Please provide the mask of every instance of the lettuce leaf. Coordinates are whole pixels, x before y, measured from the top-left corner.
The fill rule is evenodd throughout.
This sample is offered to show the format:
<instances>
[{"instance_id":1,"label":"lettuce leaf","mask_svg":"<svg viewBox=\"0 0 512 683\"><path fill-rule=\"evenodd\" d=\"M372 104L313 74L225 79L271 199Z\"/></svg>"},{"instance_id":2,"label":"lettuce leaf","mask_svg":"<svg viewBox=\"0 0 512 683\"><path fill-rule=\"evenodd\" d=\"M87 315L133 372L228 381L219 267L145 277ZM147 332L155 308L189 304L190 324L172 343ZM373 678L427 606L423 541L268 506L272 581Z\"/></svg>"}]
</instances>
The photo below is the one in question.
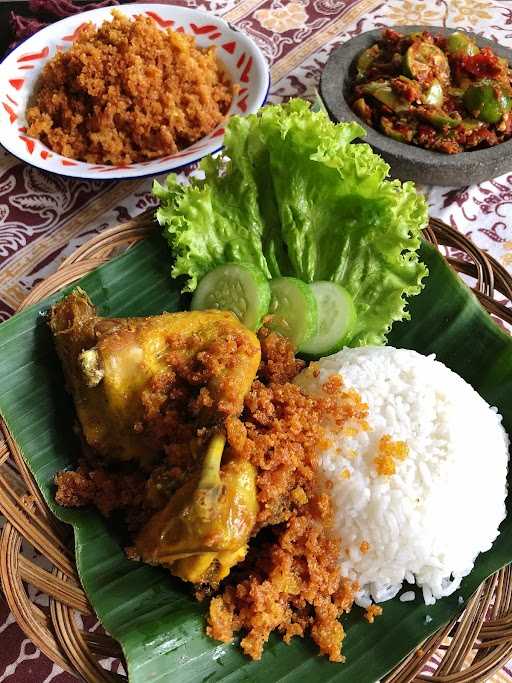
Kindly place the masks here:
<instances>
[{"instance_id":1,"label":"lettuce leaf","mask_svg":"<svg viewBox=\"0 0 512 683\"><path fill-rule=\"evenodd\" d=\"M344 286L354 299L358 319L349 345L383 344L394 320L407 318L406 297L420 293L427 269L418 259L421 230L427 222L427 203L410 182L387 179L389 167L368 145L354 143L365 131L356 123L333 124L323 112L313 112L304 100L291 100L286 105L264 107L256 115L232 118L227 126L224 155L205 158L200 165L205 178L193 178L189 185L180 184L175 175L168 176L165 187L155 182L153 192L161 200L157 216L175 256L172 276L187 276L186 291L193 291L199 279L215 266L228 262L252 263L268 276L291 275L308 282L315 280L333 280Z\"/></svg>"}]
</instances>

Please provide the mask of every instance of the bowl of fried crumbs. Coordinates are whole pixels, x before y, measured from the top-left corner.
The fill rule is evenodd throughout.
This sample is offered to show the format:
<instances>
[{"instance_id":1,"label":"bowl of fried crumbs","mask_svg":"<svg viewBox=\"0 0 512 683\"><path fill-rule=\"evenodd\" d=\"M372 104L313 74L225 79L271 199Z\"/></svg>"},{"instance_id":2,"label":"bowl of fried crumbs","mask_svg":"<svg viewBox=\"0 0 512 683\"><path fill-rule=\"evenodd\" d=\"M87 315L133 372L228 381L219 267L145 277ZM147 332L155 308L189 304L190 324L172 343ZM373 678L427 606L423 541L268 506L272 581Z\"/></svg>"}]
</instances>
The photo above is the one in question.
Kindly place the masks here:
<instances>
[{"instance_id":1,"label":"bowl of fried crumbs","mask_svg":"<svg viewBox=\"0 0 512 683\"><path fill-rule=\"evenodd\" d=\"M102 8L77 14L46 27L14 49L0 65L0 88L3 95L0 117L0 143L11 153L27 163L48 171L79 178L118 179L160 174L189 165L222 148L225 124L231 115L246 115L256 112L265 101L270 83L269 69L262 53L251 39L215 15L194 9L158 4L128 4L116 9Z\"/></svg>"}]
</instances>

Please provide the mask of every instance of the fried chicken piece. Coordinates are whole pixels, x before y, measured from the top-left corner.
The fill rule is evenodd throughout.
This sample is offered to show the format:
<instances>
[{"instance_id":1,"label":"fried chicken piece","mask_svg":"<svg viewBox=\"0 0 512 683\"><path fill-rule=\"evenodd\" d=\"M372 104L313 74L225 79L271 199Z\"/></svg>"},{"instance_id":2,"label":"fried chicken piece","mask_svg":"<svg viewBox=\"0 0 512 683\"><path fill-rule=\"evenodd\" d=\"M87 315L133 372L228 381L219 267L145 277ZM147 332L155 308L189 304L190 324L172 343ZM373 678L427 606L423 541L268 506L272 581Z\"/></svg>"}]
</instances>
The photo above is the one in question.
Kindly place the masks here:
<instances>
[{"instance_id":1,"label":"fried chicken piece","mask_svg":"<svg viewBox=\"0 0 512 683\"><path fill-rule=\"evenodd\" d=\"M225 438L223 434L215 434L212 438L199 473L189 478L173 496L165 508L153 516L139 534L135 544L136 550L146 563L168 566L174 575L194 583L206 583L216 585L227 575L232 567L243 559L247 552L249 538L256 522L258 507L256 495L256 474L254 466L247 461L239 458L230 460L221 467Z\"/></svg>"},{"instance_id":2,"label":"fried chicken piece","mask_svg":"<svg viewBox=\"0 0 512 683\"><path fill-rule=\"evenodd\" d=\"M214 424L223 421L228 415L241 413L244 397L252 383L260 361L260 345L254 334L242 325L234 315L227 311L199 311L172 313L140 318L101 318L84 291L77 289L51 308L50 325L64 370L68 389L73 396L85 440L94 452L106 460L130 460L149 461L162 446L155 437L155 419L147 429L152 406L159 414L159 390L163 402L176 396L188 406L190 415L181 417L182 423L188 417L203 424Z\"/></svg>"}]
</instances>

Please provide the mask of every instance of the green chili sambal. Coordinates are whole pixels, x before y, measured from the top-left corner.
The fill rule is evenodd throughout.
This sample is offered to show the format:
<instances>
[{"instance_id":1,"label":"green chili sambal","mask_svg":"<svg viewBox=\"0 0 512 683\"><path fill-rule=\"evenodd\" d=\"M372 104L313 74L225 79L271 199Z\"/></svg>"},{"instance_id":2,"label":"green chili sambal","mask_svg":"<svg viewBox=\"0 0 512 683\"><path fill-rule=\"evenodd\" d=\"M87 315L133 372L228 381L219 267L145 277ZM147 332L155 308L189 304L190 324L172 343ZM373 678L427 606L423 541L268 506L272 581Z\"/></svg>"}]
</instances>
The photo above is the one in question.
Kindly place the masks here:
<instances>
[{"instance_id":1,"label":"green chili sambal","mask_svg":"<svg viewBox=\"0 0 512 683\"><path fill-rule=\"evenodd\" d=\"M356 74L350 98L352 108L366 123L394 140L449 154L494 146L512 137L512 72L506 60L497 56L489 47L479 48L475 41L465 33L456 32L446 36L424 32L405 35L387 28L376 43L361 53L356 64Z\"/></svg>"}]
</instances>

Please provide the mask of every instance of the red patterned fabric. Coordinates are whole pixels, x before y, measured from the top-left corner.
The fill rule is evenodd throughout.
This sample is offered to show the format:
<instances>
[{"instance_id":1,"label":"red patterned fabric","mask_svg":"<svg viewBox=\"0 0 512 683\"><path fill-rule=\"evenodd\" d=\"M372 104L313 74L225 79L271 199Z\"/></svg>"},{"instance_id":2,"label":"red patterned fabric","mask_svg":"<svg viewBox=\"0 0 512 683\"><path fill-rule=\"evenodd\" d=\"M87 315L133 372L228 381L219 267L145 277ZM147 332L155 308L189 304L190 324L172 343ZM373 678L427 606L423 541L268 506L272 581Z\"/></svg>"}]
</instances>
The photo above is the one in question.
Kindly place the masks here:
<instances>
[{"instance_id":1,"label":"red patterned fabric","mask_svg":"<svg viewBox=\"0 0 512 683\"><path fill-rule=\"evenodd\" d=\"M350 37L378 26L402 24L423 24L466 27L512 47L512 8L508 1L472 0L369 0L177 0L174 4L199 7L222 15L254 38L272 65L273 82L270 97L275 102L294 96L313 99L323 65L332 49ZM107 183L100 181L68 180L33 169L0 151L0 320L9 317L33 286L56 270L62 260L98 232L136 215L154 204L150 191L151 179ZM512 268L512 168L511 173L476 186L457 188L425 188L432 213L471 237L479 246L486 249L508 268ZM0 596L0 683L68 683L75 679L59 670L28 641L17 626L4 601ZM512 683L512 676L504 670L490 680ZM63 11L70 6L69 0L50 0ZM35 592L37 603L45 609L46 596ZM119 663L108 660L107 664L117 667Z\"/></svg>"},{"instance_id":2,"label":"red patterned fabric","mask_svg":"<svg viewBox=\"0 0 512 683\"><path fill-rule=\"evenodd\" d=\"M56 19L66 17L81 12L102 7L119 4L118 0L104 0L78 5L72 0L29 0L29 10L34 16L27 17L19 14L12 10L9 17L9 22L12 35L12 41L9 47L11 49L17 45L20 41L29 37L42 28L51 23L38 17L50 15Z\"/></svg>"}]
</instances>

